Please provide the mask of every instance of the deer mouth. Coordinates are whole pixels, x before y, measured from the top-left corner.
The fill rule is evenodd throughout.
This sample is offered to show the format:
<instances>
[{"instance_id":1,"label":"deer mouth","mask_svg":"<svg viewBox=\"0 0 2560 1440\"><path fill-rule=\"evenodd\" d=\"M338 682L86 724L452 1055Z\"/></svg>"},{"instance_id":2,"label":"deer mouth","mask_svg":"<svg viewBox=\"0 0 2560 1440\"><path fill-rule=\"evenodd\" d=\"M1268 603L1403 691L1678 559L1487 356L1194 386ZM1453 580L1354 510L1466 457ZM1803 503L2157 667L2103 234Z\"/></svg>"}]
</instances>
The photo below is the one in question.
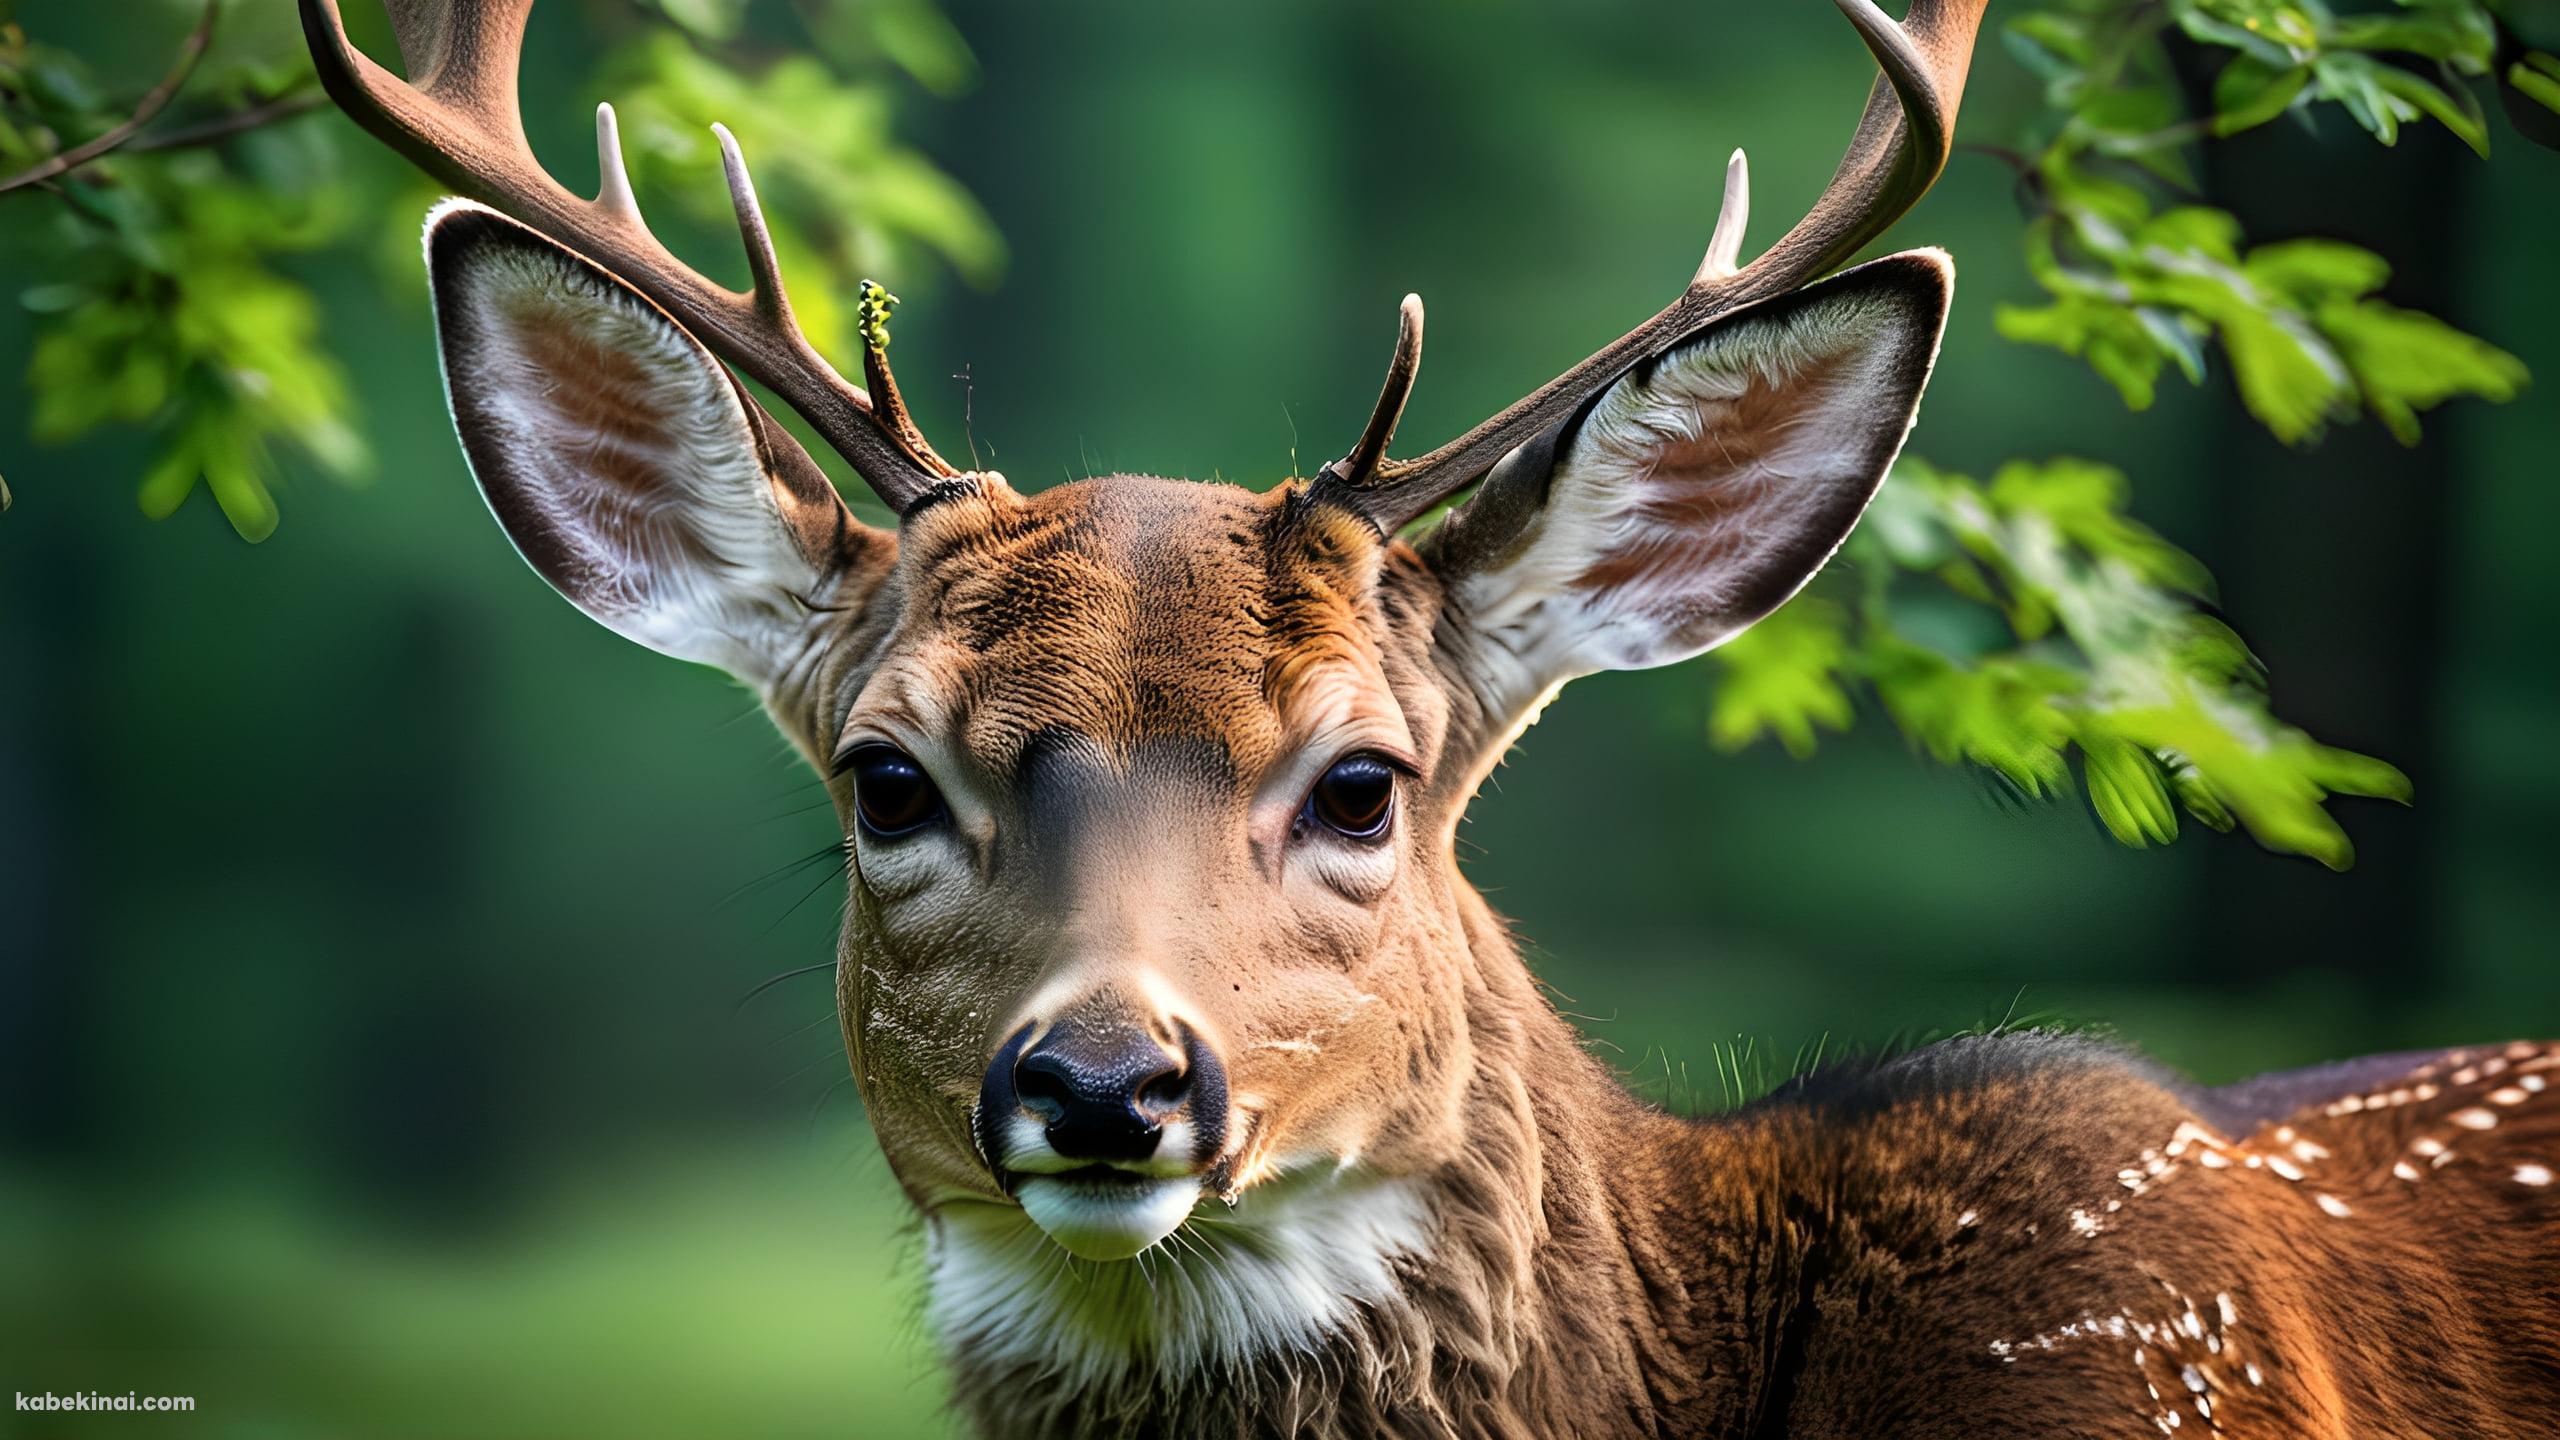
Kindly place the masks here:
<instances>
[{"instance_id":1,"label":"deer mouth","mask_svg":"<svg viewBox=\"0 0 2560 1440\"><path fill-rule=\"evenodd\" d=\"M1186 1221L1203 1194L1201 1182L1194 1176L1167 1177L1144 1174L1107 1165L1092 1165L1056 1173L1016 1174L1012 1189L1027 1216L1053 1241L1076 1257L1095 1260L1125 1260L1157 1245Z\"/></svg>"}]
</instances>

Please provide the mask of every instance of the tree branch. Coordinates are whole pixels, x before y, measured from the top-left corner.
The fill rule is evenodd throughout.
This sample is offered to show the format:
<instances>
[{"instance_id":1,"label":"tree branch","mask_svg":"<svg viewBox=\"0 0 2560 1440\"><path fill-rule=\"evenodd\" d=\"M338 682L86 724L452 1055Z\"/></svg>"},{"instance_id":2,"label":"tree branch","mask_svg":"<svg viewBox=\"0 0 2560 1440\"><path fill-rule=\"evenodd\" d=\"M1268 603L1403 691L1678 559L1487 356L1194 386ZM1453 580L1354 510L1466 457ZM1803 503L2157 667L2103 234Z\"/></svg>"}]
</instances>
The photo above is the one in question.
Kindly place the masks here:
<instances>
[{"instance_id":1,"label":"tree branch","mask_svg":"<svg viewBox=\"0 0 2560 1440\"><path fill-rule=\"evenodd\" d=\"M175 97L207 49L219 14L221 0L205 0L202 16L181 47L180 55L170 71L139 103L130 118L89 141L54 156L0 183L0 194L55 178L122 145L161 111Z\"/></svg>"},{"instance_id":2,"label":"tree branch","mask_svg":"<svg viewBox=\"0 0 2560 1440\"><path fill-rule=\"evenodd\" d=\"M196 124L141 137L123 147L127 153L140 153L205 145L311 111L327 102L325 92L314 88L293 91L249 107L209 118Z\"/></svg>"}]
</instances>

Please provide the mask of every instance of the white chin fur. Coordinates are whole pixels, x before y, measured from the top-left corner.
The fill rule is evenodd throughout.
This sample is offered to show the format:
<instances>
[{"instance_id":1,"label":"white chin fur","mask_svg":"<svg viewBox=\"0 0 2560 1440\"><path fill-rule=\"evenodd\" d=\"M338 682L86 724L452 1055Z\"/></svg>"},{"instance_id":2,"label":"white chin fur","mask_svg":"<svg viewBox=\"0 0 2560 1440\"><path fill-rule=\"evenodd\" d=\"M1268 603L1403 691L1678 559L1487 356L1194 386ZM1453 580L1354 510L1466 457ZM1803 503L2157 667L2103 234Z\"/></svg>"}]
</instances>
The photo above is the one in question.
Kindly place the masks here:
<instances>
[{"instance_id":1,"label":"white chin fur","mask_svg":"<svg viewBox=\"0 0 2560 1440\"><path fill-rule=\"evenodd\" d=\"M1420 1182L1379 1177L1323 1156L1276 1168L1274 1177L1249 1188L1234 1206L1209 1205L1141 1262L1094 1265L1043 1220L1030 1176L1022 1186L1023 1207L975 1202L943 1205L927 1213L928 1316L948 1347L987 1363L1026 1366L1089 1386L1142 1366L1170 1378L1307 1347L1355 1322L1363 1306L1387 1303L1398 1290L1398 1266L1427 1262L1435 1226Z\"/></svg>"},{"instance_id":2,"label":"white chin fur","mask_svg":"<svg viewBox=\"0 0 2560 1440\"><path fill-rule=\"evenodd\" d=\"M1022 1180L1016 1193L1026 1215L1063 1249L1080 1258L1092 1260L1125 1260L1149 1249L1177 1229L1191 1213L1201 1194L1199 1182L1193 1178L1097 1181L1033 1175Z\"/></svg>"}]
</instances>

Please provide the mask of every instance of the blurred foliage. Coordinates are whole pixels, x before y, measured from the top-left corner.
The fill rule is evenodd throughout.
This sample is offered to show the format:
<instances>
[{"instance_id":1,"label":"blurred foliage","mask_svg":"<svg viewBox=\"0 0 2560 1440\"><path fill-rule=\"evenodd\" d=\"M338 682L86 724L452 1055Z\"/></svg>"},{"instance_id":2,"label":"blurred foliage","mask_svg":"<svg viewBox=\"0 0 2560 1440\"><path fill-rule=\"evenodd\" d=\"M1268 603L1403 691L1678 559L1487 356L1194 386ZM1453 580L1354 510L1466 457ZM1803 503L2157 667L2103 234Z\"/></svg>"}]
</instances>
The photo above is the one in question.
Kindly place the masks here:
<instances>
[{"instance_id":1,"label":"blurred foliage","mask_svg":"<svg viewBox=\"0 0 2560 1440\"><path fill-rule=\"evenodd\" d=\"M2195 145L2334 105L2386 146L2409 124L2440 123L2485 157L2488 126L2471 83L2491 74L2503 35L2490 6L2465 0L2405 0L2395 11L2340 14L2319 0L2056 0L2006 21L2005 47L2044 81L2047 108L2030 150L1992 150L2018 170L2030 271L2052 303L1997 310L2001 335L2084 358L2137 411L2149 408L2165 367L2201 384L2217 344L2247 411L2285 444L2310 443L2332 422L2368 413L2405 446L2420 441L2418 414L2456 396L2512 400L2528 380L2517 358L2432 316L2373 298L2391 276L2388 261L2351 243L2316 237L2250 245L2230 212L2199 202L2189 158ZM2067 789L2074 750L2089 803L2111 835L2133 847L2174 839L2180 809L2218 831L2239 824L2263 844L2344 869L2352 849L2321 803L2331 793L2409 799L2408 781L2387 763L2320 745L2269 712L2262 671L2233 630L2205 610L2212 584L2200 563L2127 517L2125 476L2075 459L2006 465L1987 486L1907 458L1850 545L1865 590L1848 606L1818 588L1724 649L1711 731L1727 747L1769 734L1798 756L1853 720L1852 687L1864 687L1913 744L1939 762L1977 764L2031 798ZM1967 602L1995 620L1995 637L1953 646L1908 621L1932 602ZM2560 111L2552 56L2524 50L2500 78L2510 91ZM2191 41L2215 68L2209 106L2190 114L2168 46Z\"/></svg>"},{"instance_id":2,"label":"blurred foliage","mask_svg":"<svg viewBox=\"0 0 2560 1440\"><path fill-rule=\"evenodd\" d=\"M2211 582L2194 558L2124 515L2125 476L2089 461L2011 462L1986 484L1906 458L1849 544L1850 567L1718 651L1726 673L1710 720L1717 741L1730 746L1771 734L1797 755L1811 753L1818 731L1846 729L1854 712L1847 687L1863 683L1909 740L1938 762L1981 765L2026 797L2047 797L2071 786L2070 755L2076 749L2089 802L2109 832L2128 846L2166 843L2178 834L2180 810L2217 831L2241 825L2264 844L2345 868L2352 850L2320 802L2331 793L2409 799L2408 781L2388 764L2318 744L2270 714L2258 665L2235 633L2199 608Z\"/></svg>"},{"instance_id":3,"label":"blurred foliage","mask_svg":"<svg viewBox=\"0 0 2560 1440\"><path fill-rule=\"evenodd\" d=\"M2054 303L1999 311L2002 334L2083 357L2138 411L2151 405L2162 369L2173 364L2193 383L2204 378L2206 344L2218 341L2248 410L2287 444L2314 439L2326 423L2366 411L2406 445L2418 442L2417 413L2460 394L2510 400L2526 379L2516 358L2427 316L2369 298L2390 276L2384 259L2343 241L2310 239L2244 248L2239 224L2227 211L2194 202L2162 206L2162 197L2196 199L2188 152L2199 139L2236 134L2333 103L2382 144L2394 144L2403 125L2436 121L2486 157L2487 121L2470 83L2490 73L2499 38L2489 6L2464 0L2408 0L2395 12L2339 15L2318 0L2193 0L2141 5L2072 0L2017 16L2001 32L2009 50L2045 81L2048 131L2032 154L2011 154L2033 211L2026 236L2031 269ZM2207 113L2189 116L2165 42L2174 33L2218 55ZM2533 51L2509 69L2532 81L2552 58Z\"/></svg>"},{"instance_id":4,"label":"blurred foliage","mask_svg":"<svg viewBox=\"0 0 2560 1440\"><path fill-rule=\"evenodd\" d=\"M367 461L350 416L345 371L320 342L318 308L308 291L277 269L276 258L340 240L352 209L325 130L297 125L192 139L185 129L145 130L121 149L0 199L12 211L4 241L12 272L44 277L21 293L21 304L44 318L29 366L37 441L67 443L109 422L151 426L162 440L140 486L141 507L154 518L170 514L203 482L245 539L263 539L276 525L269 450L279 439L296 445L330 475L354 477ZM80 59L34 42L14 23L0 30L0 173L24 176L72 145L126 121L135 107L109 99ZM290 103L313 85L300 52L240 47L209 53L183 75L190 97L218 116Z\"/></svg>"},{"instance_id":5,"label":"blurred foliage","mask_svg":"<svg viewBox=\"0 0 2560 1440\"><path fill-rule=\"evenodd\" d=\"M426 194L385 151L322 107L315 77L289 6L249 16L236 6L153 7L181 43L179 64L141 103L117 96L85 58L47 45L15 21L0 27L0 177L14 177L0 251L12 274L37 277L18 297L41 320L28 371L38 442L71 443L109 424L147 427L156 443L138 493L147 516L168 516L202 483L244 540L261 540L275 529L279 441L334 479L357 480L369 470L343 367L322 335L318 303L286 264L296 253L372 240L353 223L375 191L422 202ZM890 135L893 77L903 74L936 95L965 89L975 72L967 47L930 4L811 0L795 8L800 30L783 56L750 30L747 0L626 0L593 8L596 29L622 36L585 89L620 97L635 179L660 207L705 230L730 219L709 123L724 119L750 153L803 323L820 342L844 339L846 318L834 303L872 266L913 267L935 256L976 285L993 284L1004 258L992 225L964 190ZM398 241L398 288L414 292L414 240Z\"/></svg>"},{"instance_id":6,"label":"blurred foliage","mask_svg":"<svg viewBox=\"0 0 2560 1440\"><path fill-rule=\"evenodd\" d=\"M2083 358L2140 411L2169 367L2200 383L2218 352L2250 414L2292 445L2363 414L2415 445L2421 413L2458 396L2510 400L2527 380L2515 357L2428 315L2378 299L2391 274L2384 257L2332 238L2252 243L2232 215L2198 196L2190 161L2198 143L2334 108L2385 145L2410 124L2440 124L2486 155L2485 84L2525 127L2560 116L2560 61L2525 44L2480 0L2417 0L2341 13L2319 0L2052 0L2010 10L2000 41L2045 87L2025 149L1994 151L2017 169L2030 268L2050 303L1998 311L2002 335ZM2172 839L2181 813L2340 866L2349 847L2321 804L2330 793L2407 796L2406 780L2384 763L2326 748L2275 719L2246 646L2204 608L2211 582L2194 560L2127 517L2124 477L2085 460L2005 467L1985 486L1909 460L1859 536L1860 595L1819 588L1723 652L1712 730L1726 746L1771 734L1796 755L1853 721L1863 694L1933 760L1979 766L2036 798L2081 784L2109 833L2134 846ZM273 530L277 441L339 478L365 471L344 374L322 338L316 304L286 266L293 253L346 242L364 202L342 167L384 177L397 167L339 120L297 117L318 101L296 33L273 25L244 39L207 3L176 70L139 106L113 98L89 66L10 27L0 39L0 166L22 173L122 135L122 142L0 200L35 220L8 227L10 259L44 277L21 297L43 319L29 371L37 439L65 443L111 423L151 427L159 447L139 486L146 514L168 515L202 482L245 539ZM939 264L983 288L1002 272L1004 245L971 195L892 134L900 81L938 97L965 91L977 73L971 50L931 0L799 0L786 11L745 0L591 0L582 18L606 42L586 91L615 98L639 188L675 239L709 242L729 221L710 122L725 121L753 160L802 322L822 344L850 339L847 305L869 275ZM2191 105L2172 46L2210 71L2209 95ZM194 121L165 125L148 113L174 94ZM1968 624L1919 623L1950 604L1972 607Z\"/></svg>"}]
</instances>

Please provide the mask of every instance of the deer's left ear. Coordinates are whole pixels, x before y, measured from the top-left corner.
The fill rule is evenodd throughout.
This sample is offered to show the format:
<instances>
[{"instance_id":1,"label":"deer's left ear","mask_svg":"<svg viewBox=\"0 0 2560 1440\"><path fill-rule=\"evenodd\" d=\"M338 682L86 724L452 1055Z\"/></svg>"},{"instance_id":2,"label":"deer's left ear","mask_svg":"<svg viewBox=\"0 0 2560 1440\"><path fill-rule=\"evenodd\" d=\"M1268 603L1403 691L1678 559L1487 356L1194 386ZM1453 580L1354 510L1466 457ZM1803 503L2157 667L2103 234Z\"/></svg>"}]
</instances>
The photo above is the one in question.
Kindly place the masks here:
<instances>
[{"instance_id":1,"label":"deer's left ear","mask_svg":"<svg viewBox=\"0 0 2560 1440\"><path fill-rule=\"evenodd\" d=\"M1488 743L1501 741L1559 683L1589 672L1663 665L1710 649L1776 609L1812 577L1846 538L1901 448L1933 361L1952 292L1952 265L1942 251L1922 250L1892 256L1723 317L1630 370L1572 418L1510 453L1421 548L1447 583L1448 613L1440 631L1445 663L1477 693Z\"/></svg>"}]
</instances>

